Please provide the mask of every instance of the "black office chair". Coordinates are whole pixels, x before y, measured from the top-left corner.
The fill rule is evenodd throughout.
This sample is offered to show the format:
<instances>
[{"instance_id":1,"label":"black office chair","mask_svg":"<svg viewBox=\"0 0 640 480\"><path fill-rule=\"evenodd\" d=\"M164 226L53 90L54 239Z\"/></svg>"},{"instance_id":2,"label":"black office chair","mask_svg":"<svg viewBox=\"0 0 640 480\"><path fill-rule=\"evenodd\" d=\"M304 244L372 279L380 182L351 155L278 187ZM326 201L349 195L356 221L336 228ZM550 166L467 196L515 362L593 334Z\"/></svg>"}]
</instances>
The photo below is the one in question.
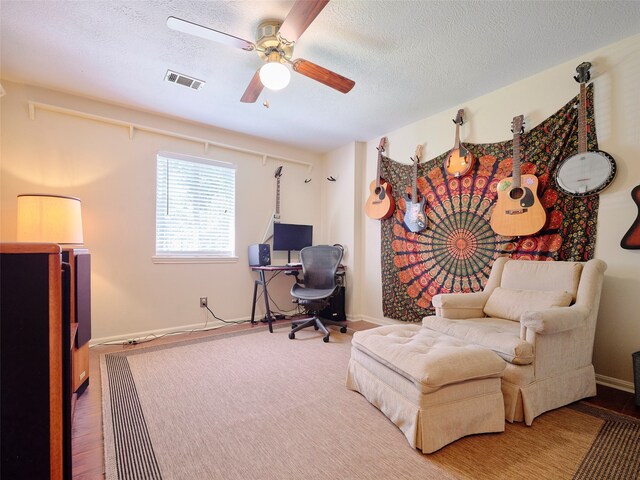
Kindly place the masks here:
<instances>
[{"instance_id":1,"label":"black office chair","mask_svg":"<svg viewBox=\"0 0 640 480\"><path fill-rule=\"evenodd\" d=\"M339 286L336 281L337 270L343 255L343 249L336 246L323 245L307 247L299 251L303 274L303 281L298 280L293 286L291 292L295 302L306 307L312 317L292 322L292 330L289 334L289 339L294 339L296 331L312 326L317 330L321 329L324 334L323 341L328 343L330 334L325 325L341 326L340 331L345 334L347 329L343 321L338 321L321 318L318 315L328 304L331 297L337 293Z\"/></svg>"}]
</instances>

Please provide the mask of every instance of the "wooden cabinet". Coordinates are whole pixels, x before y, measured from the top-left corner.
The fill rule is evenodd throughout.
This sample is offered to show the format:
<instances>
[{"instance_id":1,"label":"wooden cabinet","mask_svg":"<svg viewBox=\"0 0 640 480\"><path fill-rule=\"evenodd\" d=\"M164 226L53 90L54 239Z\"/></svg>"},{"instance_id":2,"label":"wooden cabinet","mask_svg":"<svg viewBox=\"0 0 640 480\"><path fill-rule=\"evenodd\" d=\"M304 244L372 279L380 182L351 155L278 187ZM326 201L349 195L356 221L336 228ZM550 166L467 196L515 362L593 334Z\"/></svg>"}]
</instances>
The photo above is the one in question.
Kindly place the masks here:
<instances>
[{"instance_id":1,"label":"wooden cabinet","mask_svg":"<svg viewBox=\"0 0 640 480\"><path fill-rule=\"evenodd\" d=\"M0 460L0 476L9 479L71 479L71 338L70 270L63 267L60 247L55 244L23 244L0 244Z\"/></svg>"}]
</instances>

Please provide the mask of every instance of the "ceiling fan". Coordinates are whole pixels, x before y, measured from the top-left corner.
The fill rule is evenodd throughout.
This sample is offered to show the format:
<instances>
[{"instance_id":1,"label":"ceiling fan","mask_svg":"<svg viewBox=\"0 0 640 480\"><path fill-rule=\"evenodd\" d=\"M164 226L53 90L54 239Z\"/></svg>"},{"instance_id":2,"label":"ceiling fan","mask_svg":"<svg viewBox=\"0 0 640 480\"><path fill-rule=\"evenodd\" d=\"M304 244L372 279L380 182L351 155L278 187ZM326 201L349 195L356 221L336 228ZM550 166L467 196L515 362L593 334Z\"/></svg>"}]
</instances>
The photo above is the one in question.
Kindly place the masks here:
<instances>
[{"instance_id":1,"label":"ceiling fan","mask_svg":"<svg viewBox=\"0 0 640 480\"><path fill-rule=\"evenodd\" d=\"M344 93L348 93L355 85L354 81L304 59L291 59L295 43L330 0L297 0L284 21L268 20L261 23L257 31L257 38L255 43L235 36L174 17L167 18L167 26L172 29L221 43L248 51L256 51L265 63L255 73L241 99L245 103L254 103L257 99L265 86L274 90L282 89L289 83L290 73L285 64L289 64L294 71Z\"/></svg>"}]
</instances>

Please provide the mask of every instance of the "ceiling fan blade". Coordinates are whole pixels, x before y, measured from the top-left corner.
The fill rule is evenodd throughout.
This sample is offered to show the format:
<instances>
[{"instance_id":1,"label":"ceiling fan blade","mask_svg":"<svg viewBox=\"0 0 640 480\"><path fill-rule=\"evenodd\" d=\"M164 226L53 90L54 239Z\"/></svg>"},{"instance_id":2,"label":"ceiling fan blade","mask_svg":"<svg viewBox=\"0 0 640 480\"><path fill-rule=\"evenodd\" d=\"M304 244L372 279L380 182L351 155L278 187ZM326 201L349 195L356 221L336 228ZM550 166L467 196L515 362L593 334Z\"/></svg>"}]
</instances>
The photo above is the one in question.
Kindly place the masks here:
<instances>
[{"instance_id":1,"label":"ceiling fan blade","mask_svg":"<svg viewBox=\"0 0 640 480\"><path fill-rule=\"evenodd\" d=\"M254 75L243 95L240 102L247 103L255 103L257 99L261 93L264 87L260 79L259 74L259 68Z\"/></svg>"},{"instance_id":2,"label":"ceiling fan blade","mask_svg":"<svg viewBox=\"0 0 640 480\"><path fill-rule=\"evenodd\" d=\"M289 13L283 22L279 30L280 37L290 42L295 42L309 26L330 0L297 0Z\"/></svg>"},{"instance_id":3,"label":"ceiling fan blade","mask_svg":"<svg viewBox=\"0 0 640 480\"><path fill-rule=\"evenodd\" d=\"M296 72L301 74L335 89L343 93L347 93L354 87L355 83L354 81L304 59L298 59L292 62L292 67Z\"/></svg>"},{"instance_id":4,"label":"ceiling fan blade","mask_svg":"<svg viewBox=\"0 0 640 480\"><path fill-rule=\"evenodd\" d=\"M167 18L167 26L172 29L178 31L210 40L224 44L231 47L240 48L247 51L251 51L255 49L255 45L253 43L235 36L209 28L175 17L171 16Z\"/></svg>"}]
</instances>

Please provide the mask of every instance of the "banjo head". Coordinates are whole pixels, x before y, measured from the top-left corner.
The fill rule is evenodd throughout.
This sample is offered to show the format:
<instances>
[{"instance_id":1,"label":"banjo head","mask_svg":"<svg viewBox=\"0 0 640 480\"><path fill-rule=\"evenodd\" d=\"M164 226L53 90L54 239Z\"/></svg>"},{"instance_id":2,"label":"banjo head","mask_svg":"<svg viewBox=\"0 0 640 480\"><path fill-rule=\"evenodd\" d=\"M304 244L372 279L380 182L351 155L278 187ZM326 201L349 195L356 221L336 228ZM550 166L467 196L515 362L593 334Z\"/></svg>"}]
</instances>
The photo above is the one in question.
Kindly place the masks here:
<instances>
[{"instance_id":1,"label":"banjo head","mask_svg":"<svg viewBox=\"0 0 640 480\"><path fill-rule=\"evenodd\" d=\"M559 188L563 193L574 196L588 196L597 194L606 188L614 179L616 172L616 167L614 159L607 153L602 151L590 151L576 154L566 159L561 163L556 172L555 177L556 182Z\"/></svg>"}]
</instances>

